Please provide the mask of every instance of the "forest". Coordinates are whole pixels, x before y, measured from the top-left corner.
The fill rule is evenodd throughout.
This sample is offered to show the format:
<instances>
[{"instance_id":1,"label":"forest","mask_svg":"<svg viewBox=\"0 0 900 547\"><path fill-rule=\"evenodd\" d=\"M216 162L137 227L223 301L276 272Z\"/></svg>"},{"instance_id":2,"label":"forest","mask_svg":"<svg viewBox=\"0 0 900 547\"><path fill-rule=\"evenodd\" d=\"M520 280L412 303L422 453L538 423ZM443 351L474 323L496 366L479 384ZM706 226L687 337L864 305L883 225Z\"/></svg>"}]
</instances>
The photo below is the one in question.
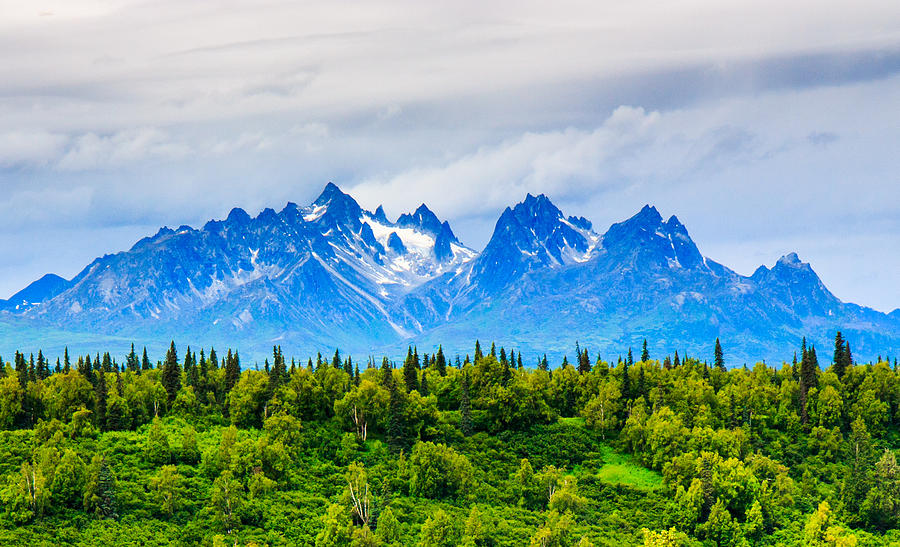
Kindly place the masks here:
<instances>
[{"instance_id":1,"label":"forest","mask_svg":"<svg viewBox=\"0 0 900 547\"><path fill-rule=\"evenodd\" d=\"M127 355L35 356L17 352L11 361L0 361L0 545L71 545L560 546L859 546L900 544L900 467L897 463L900 381L896 360L855 363L840 331L826 357L802 340L792 358L778 365L728 366L721 342L711 343L711 362L687 355L650 356L647 349L606 360L577 345L561 364L530 358L491 343L489 350L476 341L472 355L448 357L439 346L430 354L411 347L402 362L370 357L362 363L340 353L288 360L277 345L264 363L243 366L237 349L178 350L174 340L164 358L154 361L132 346Z\"/></svg>"}]
</instances>

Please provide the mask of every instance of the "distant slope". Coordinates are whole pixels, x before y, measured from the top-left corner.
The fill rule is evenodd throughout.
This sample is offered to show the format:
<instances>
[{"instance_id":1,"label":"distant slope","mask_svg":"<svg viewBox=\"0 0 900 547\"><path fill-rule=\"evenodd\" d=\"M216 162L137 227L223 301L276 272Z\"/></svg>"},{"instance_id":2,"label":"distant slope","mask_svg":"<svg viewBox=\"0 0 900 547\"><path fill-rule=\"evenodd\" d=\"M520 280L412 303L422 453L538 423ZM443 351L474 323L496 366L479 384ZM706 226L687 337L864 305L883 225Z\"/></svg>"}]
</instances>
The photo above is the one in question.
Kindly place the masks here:
<instances>
[{"instance_id":1,"label":"distant slope","mask_svg":"<svg viewBox=\"0 0 900 547\"><path fill-rule=\"evenodd\" d=\"M19 312L24 312L54 297L64 291L70 286L70 282L55 274L49 273L40 278L12 296L9 300L0 300L0 310Z\"/></svg>"}]
</instances>

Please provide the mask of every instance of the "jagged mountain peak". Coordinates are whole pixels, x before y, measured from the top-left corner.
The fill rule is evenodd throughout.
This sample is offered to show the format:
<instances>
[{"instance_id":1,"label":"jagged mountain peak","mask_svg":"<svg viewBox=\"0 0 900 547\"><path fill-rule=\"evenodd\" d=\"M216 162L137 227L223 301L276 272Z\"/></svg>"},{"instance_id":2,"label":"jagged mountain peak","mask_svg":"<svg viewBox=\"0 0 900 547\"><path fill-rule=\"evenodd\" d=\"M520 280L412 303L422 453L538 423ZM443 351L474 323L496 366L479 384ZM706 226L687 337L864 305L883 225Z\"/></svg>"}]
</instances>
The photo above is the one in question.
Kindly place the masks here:
<instances>
[{"instance_id":1,"label":"jagged mountain peak","mask_svg":"<svg viewBox=\"0 0 900 547\"><path fill-rule=\"evenodd\" d=\"M800 268L804 266L809 266L809 264L802 261L801 260L796 252L791 252L790 254L784 255L776 262L776 266Z\"/></svg>"},{"instance_id":2,"label":"jagged mountain peak","mask_svg":"<svg viewBox=\"0 0 900 547\"><path fill-rule=\"evenodd\" d=\"M379 205L373 215L373 217L375 220L384 224L391 224L386 215L383 205Z\"/></svg>"},{"instance_id":3,"label":"jagged mountain peak","mask_svg":"<svg viewBox=\"0 0 900 547\"><path fill-rule=\"evenodd\" d=\"M638 262L642 264L693 269L698 268L709 269L707 264L685 227L674 214L666 222L655 206L645 205L638 213L626 220L612 225L603 237L603 247L610 253L621 258L624 263Z\"/></svg>"},{"instance_id":4,"label":"jagged mountain peak","mask_svg":"<svg viewBox=\"0 0 900 547\"><path fill-rule=\"evenodd\" d=\"M434 236L440 235L441 229L441 221L423 202L414 212L401 215L398 219L396 224L401 227L417 228Z\"/></svg>"},{"instance_id":5,"label":"jagged mountain peak","mask_svg":"<svg viewBox=\"0 0 900 547\"><path fill-rule=\"evenodd\" d=\"M314 201L308 214L304 215L304 219L308 222L320 221L335 225L350 223L357 231L360 218L363 212L361 208L354 198L340 190L333 182L329 182L325 187L319 197Z\"/></svg>"},{"instance_id":6,"label":"jagged mountain peak","mask_svg":"<svg viewBox=\"0 0 900 547\"><path fill-rule=\"evenodd\" d=\"M225 222L232 225L241 224L247 224L252 220L249 214L243 209L239 207L235 207L230 211L225 220Z\"/></svg>"},{"instance_id":7,"label":"jagged mountain peak","mask_svg":"<svg viewBox=\"0 0 900 547\"><path fill-rule=\"evenodd\" d=\"M511 208L507 207L498 220L491 238L473 267L474 284L484 293L495 291L506 286L528 272L547 267L558 267L587 261L596 254L600 236L590 230L590 222L572 217L574 221L567 220L559 209L547 196L527 194L524 200Z\"/></svg>"}]
</instances>

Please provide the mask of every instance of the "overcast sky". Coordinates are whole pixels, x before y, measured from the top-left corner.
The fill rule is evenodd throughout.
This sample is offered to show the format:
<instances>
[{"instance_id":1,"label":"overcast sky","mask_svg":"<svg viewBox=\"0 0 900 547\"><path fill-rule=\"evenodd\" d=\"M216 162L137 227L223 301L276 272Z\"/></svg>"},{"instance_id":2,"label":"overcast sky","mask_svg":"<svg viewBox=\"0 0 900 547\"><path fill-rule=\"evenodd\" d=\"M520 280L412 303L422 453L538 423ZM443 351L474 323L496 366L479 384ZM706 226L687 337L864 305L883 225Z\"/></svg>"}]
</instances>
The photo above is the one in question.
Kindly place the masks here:
<instances>
[{"instance_id":1,"label":"overcast sky","mask_svg":"<svg viewBox=\"0 0 900 547\"><path fill-rule=\"evenodd\" d=\"M372 209L382 202L391 217L425 202L471 247L482 249L502 209L531 193L547 193L566 213L588 217L600 233L650 203L682 220L704 254L746 275L793 250L810 263L837 297L886 311L900 307L900 6L897 1L669 1L351 2L184 2L0 0L0 297L6 297L48 271L71 278L96 256L122 250L162 225L201 225L239 205L255 215L262 207L311 202L330 179Z\"/></svg>"}]
</instances>

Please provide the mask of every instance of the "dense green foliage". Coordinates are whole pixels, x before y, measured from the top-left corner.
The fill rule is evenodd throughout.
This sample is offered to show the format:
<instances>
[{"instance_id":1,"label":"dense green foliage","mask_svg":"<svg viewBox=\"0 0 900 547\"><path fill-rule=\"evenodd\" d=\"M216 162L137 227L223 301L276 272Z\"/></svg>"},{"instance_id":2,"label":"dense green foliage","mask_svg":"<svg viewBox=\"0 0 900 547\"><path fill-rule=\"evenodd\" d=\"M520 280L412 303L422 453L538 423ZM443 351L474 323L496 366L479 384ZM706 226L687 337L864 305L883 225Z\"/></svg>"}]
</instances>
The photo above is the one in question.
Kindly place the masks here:
<instances>
[{"instance_id":1,"label":"dense green foliage","mask_svg":"<svg viewBox=\"0 0 900 547\"><path fill-rule=\"evenodd\" d=\"M402 365L369 362L362 370L348 356L287 363L279 347L261 369L240 369L240 357L230 349L221 361L213 350L178 357L175 344L155 367L132 348L121 367L109 354L62 359L53 370L43 354L0 365L0 544L287 545L466 545L471 546L668 545L885 545L900 542L900 468L896 460L900 414L900 373L886 361L854 365L847 342L837 335L834 362L823 371L814 348L801 345L800 358L775 369L764 364L727 370L721 342L715 341L713 366L681 355L653 361L644 346L639 362L629 355L612 366L578 346L574 363L551 369L544 357L533 370L522 367L522 356L500 347L452 362L442 352L420 356L413 347Z\"/></svg>"}]
</instances>

